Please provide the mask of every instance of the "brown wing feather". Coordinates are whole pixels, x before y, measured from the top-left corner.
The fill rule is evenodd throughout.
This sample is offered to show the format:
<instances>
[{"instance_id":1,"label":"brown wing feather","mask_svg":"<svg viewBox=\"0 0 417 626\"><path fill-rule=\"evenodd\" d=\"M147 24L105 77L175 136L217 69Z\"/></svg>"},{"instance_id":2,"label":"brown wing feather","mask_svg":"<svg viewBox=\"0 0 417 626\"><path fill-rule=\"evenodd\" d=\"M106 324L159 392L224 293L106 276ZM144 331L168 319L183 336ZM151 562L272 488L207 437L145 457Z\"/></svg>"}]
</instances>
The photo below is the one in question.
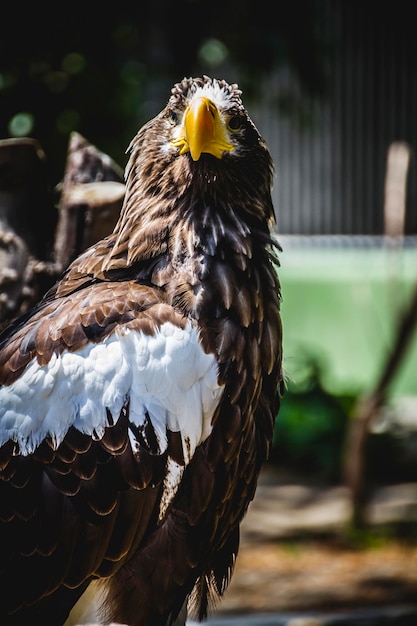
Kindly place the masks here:
<instances>
[{"instance_id":1,"label":"brown wing feather","mask_svg":"<svg viewBox=\"0 0 417 626\"><path fill-rule=\"evenodd\" d=\"M6 597L11 596L11 608L17 608L22 601L33 601L63 584L83 590L83 584L94 575L107 575L116 571L145 535L153 518L164 474L165 457L150 454L145 450L139 451L136 460L128 443L128 405L116 423L107 427L100 441L95 441L72 427L56 451L46 439L30 457L14 456L14 446L9 441L1 448L0 517L4 523L0 543L1 563L6 564L13 556L14 566L0 569L0 585ZM42 364L51 358L52 353L78 349L89 341L99 341L121 323L149 334L167 320L184 325L183 317L162 301L159 292L149 287L126 283L92 285L87 294L78 290L67 299L47 300L4 344L0 354L2 383L7 385L18 377L33 357ZM31 591L29 597L19 578L22 568Z\"/></svg>"}]
</instances>

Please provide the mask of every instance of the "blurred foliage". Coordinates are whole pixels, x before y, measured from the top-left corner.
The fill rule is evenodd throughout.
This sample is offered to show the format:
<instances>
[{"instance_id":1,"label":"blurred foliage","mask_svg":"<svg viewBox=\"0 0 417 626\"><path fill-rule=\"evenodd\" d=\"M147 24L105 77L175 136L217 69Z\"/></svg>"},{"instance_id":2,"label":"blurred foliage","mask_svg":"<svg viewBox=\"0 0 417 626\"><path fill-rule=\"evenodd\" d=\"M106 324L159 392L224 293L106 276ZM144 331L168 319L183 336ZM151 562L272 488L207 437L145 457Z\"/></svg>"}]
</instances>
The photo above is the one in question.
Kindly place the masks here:
<instances>
[{"instance_id":1,"label":"blurred foliage","mask_svg":"<svg viewBox=\"0 0 417 626\"><path fill-rule=\"evenodd\" d=\"M0 42L0 137L29 136L38 139L50 161L51 179L58 183L64 167L69 134L74 129L124 167L126 161L125 150L138 128L164 106L172 84L185 76L204 73L238 82L245 92L246 102L253 97L268 97L267 93L259 93L260 82L275 69L285 65L291 66L305 93L316 96L324 92L325 84L325 47L320 38L320 0L297 0L272 6L264 0L255 5L247 0L226 3L215 0L208 6L200 0L180 0L174 4L165 0L156 0L146 3L124 4L105 8L94 3L75 4L46 9L40 4L8 5L2 9L2 31Z\"/></svg>"},{"instance_id":2,"label":"blurred foliage","mask_svg":"<svg viewBox=\"0 0 417 626\"><path fill-rule=\"evenodd\" d=\"M288 381L275 427L271 461L279 466L290 470L309 479L314 478L324 482L341 482L342 477L346 438L350 420L354 418L354 412L358 398L358 394L344 395L331 394L324 387L322 381L326 365L318 356L305 352L299 359L297 379ZM411 428L409 423L404 419L400 408L389 404L384 406L367 436L365 444L365 472L366 480L370 487L376 484L393 484L403 482L417 481L417 430Z\"/></svg>"},{"instance_id":3,"label":"blurred foliage","mask_svg":"<svg viewBox=\"0 0 417 626\"><path fill-rule=\"evenodd\" d=\"M335 396L326 391L321 382L323 365L311 355L305 355L304 370L297 382L289 380L281 404L281 408L276 422L271 460L294 471L329 482L340 480L341 474L344 442L350 413L356 400L356 396Z\"/></svg>"}]
</instances>

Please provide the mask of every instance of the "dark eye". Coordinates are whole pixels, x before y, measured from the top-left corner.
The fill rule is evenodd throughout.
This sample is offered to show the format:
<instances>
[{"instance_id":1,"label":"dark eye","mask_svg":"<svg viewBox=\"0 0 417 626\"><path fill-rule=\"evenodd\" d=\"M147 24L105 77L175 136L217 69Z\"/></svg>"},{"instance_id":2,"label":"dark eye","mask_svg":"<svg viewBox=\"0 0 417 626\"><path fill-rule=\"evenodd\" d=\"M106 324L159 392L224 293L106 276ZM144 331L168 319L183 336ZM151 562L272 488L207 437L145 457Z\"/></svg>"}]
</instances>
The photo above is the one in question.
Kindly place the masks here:
<instances>
[{"instance_id":1,"label":"dark eye","mask_svg":"<svg viewBox=\"0 0 417 626\"><path fill-rule=\"evenodd\" d=\"M173 125L175 125L178 121L178 115L176 111L174 110L170 110L167 115L168 121Z\"/></svg>"},{"instance_id":2,"label":"dark eye","mask_svg":"<svg viewBox=\"0 0 417 626\"><path fill-rule=\"evenodd\" d=\"M240 116L235 115L229 119L228 126L231 131L236 131L240 129L242 125L242 121Z\"/></svg>"}]
</instances>

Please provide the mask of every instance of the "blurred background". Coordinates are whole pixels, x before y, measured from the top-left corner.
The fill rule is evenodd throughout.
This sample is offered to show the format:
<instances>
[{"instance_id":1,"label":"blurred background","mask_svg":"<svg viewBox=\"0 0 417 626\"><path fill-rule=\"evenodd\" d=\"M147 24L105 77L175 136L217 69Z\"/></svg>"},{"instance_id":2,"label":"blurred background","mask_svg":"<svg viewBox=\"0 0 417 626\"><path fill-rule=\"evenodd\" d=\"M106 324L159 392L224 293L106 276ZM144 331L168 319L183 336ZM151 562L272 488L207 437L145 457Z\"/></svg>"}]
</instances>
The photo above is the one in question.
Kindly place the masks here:
<instances>
[{"instance_id":1,"label":"blurred background","mask_svg":"<svg viewBox=\"0 0 417 626\"><path fill-rule=\"evenodd\" d=\"M299 501L295 495L288 523L298 529L291 541L302 532L295 519L305 504L324 492L346 507L330 528L356 548L369 548L369 532L402 549L407 538L407 557L417 559L414 541L417 516L417 338L416 334L417 224L416 148L417 144L417 41L412 5L405 0L393 4L339 0L294 0L288 3L181 0L155 0L106 8L99 4L13 7L2 8L0 47L0 220L21 235L31 255L42 263L54 262L54 240L62 209L60 192L68 163L70 138L76 133L124 169L128 144L141 125L159 112L165 104L173 84L186 76L206 74L239 83L249 113L270 147L276 168L273 192L281 254L285 366L288 379L268 470L248 517L248 540L260 539L262 496L273 507L267 546L271 555L271 541L288 541L288 534L278 531L280 511L289 493L273 489L301 484L310 490ZM385 593L364 595L356 588L358 603L417 602L417 586L399 575L385 581ZM26 171L15 148L30 138L42 169L29 158ZM16 189L28 188L20 220L14 217ZM395 498L391 508L372 509L380 495ZM395 485L406 490L398 501L398 491L385 491ZM264 596L256 609L271 608ZM305 532L315 513L308 509ZM256 604L244 584L244 596ZM13 312L5 307L4 320ZM4 270L0 288L7 283ZM354 603L355 593L344 603ZM333 510L329 503L321 513Z\"/></svg>"}]
</instances>

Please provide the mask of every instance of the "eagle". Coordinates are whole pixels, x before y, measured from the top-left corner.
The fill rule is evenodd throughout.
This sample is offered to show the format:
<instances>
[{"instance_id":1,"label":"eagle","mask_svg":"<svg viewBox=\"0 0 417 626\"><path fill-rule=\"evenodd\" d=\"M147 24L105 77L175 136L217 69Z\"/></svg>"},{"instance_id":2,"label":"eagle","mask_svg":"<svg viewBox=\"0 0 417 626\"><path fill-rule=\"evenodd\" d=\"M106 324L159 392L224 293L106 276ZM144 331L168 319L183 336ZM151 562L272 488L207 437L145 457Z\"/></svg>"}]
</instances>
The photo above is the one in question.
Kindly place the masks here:
<instances>
[{"instance_id":1,"label":"eagle","mask_svg":"<svg viewBox=\"0 0 417 626\"><path fill-rule=\"evenodd\" d=\"M64 624L73 608L92 583L100 600L98 620L138 626L180 626L189 618L204 621L228 588L238 553L240 524L255 493L260 470L268 457L283 389L282 358L281 292L278 274L280 247L274 235L275 217L271 195L274 167L268 147L247 112L238 85L204 76L184 79L174 85L165 108L139 130L129 146L125 175L126 191L120 215L113 232L81 253L33 308L12 323L0 335L0 624L10 626L35 623L37 619L51 626Z\"/></svg>"}]
</instances>

